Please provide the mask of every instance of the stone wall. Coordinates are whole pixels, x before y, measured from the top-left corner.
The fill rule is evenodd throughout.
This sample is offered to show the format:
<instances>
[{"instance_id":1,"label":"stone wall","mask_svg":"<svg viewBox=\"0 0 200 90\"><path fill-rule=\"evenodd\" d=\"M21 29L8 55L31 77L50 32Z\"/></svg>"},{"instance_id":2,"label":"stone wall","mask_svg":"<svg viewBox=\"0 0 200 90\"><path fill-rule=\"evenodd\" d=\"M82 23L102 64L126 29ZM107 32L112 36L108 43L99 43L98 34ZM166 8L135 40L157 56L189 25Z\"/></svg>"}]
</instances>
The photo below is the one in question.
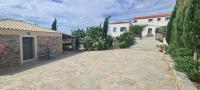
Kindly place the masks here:
<instances>
[{"instance_id":1,"label":"stone wall","mask_svg":"<svg viewBox=\"0 0 200 90\"><path fill-rule=\"evenodd\" d=\"M0 34L0 67L11 66L16 65L21 63L20 58L20 36L18 35L9 35L3 34L5 35Z\"/></svg>"},{"instance_id":2,"label":"stone wall","mask_svg":"<svg viewBox=\"0 0 200 90\"><path fill-rule=\"evenodd\" d=\"M185 74L180 72L176 71L174 63L172 59L169 55L164 55L164 57L169 66L174 78L173 79L175 80L176 90L197 90L197 89Z\"/></svg>"},{"instance_id":3,"label":"stone wall","mask_svg":"<svg viewBox=\"0 0 200 90\"><path fill-rule=\"evenodd\" d=\"M47 50L49 49L49 51L55 55L57 55L62 52L62 37L57 37L59 36L54 37L56 36L52 37L54 36L37 36L38 43L37 41L38 47L38 57L39 59L43 56L47 54Z\"/></svg>"},{"instance_id":4,"label":"stone wall","mask_svg":"<svg viewBox=\"0 0 200 90\"><path fill-rule=\"evenodd\" d=\"M20 55L20 35L14 35L0 34L0 67L3 67L17 65L21 64ZM37 41L38 56L39 60L42 53L46 53L47 49L48 48L52 54L57 55L62 52L62 37L56 36L37 36Z\"/></svg>"}]
</instances>

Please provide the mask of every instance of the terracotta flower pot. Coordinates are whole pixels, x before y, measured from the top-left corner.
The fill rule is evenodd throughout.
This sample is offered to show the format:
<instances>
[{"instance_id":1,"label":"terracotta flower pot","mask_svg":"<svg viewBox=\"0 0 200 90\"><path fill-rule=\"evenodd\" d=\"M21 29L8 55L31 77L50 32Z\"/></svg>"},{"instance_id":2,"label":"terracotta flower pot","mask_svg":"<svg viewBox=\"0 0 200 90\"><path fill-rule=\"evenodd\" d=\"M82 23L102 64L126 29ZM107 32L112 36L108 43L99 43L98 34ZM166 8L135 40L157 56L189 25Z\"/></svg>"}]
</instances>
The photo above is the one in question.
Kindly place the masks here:
<instances>
[{"instance_id":1,"label":"terracotta flower pot","mask_svg":"<svg viewBox=\"0 0 200 90\"><path fill-rule=\"evenodd\" d=\"M160 47L157 49L158 51L163 53L163 49L164 48Z\"/></svg>"}]
</instances>

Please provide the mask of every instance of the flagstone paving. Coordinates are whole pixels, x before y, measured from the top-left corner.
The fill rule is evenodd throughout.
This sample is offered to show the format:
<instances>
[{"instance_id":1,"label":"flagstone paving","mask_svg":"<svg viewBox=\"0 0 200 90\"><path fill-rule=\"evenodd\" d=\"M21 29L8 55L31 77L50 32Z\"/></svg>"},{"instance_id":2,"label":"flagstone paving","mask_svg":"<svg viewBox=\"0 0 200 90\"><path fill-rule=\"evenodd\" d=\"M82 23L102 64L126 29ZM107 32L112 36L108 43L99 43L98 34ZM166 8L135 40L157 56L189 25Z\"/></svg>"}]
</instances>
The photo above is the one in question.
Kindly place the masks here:
<instances>
[{"instance_id":1,"label":"flagstone paving","mask_svg":"<svg viewBox=\"0 0 200 90\"><path fill-rule=\"evenodd\" d=\"M0 70L0 90L175 90L175 86L173 77L169 68L167 64L163 59L163 55L155 50L155 47L157 43L153 38L147 38L142 40L138 40L138 43L134 46L128 49L121 49L102 51L95 51L79 53L79 54L53 61L46 61L49 63L38 64L40 65L28 66L28 65L21 67L9 68L7 72L4 71L6 69Z\"/></svg>"}]
</instances>

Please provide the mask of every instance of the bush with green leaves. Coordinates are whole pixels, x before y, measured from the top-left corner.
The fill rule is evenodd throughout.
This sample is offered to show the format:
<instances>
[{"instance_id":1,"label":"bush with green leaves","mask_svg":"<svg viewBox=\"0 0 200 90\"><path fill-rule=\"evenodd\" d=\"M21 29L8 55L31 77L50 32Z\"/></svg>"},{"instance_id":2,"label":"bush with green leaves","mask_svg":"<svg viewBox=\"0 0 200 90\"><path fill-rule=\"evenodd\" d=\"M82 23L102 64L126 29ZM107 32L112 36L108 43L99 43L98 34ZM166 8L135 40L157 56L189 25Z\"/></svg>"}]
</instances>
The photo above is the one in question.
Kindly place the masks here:
<instances>
[{"instance_id":1,"label":"bush with green leaves","mask_svg":"<svg viewBox=\"0 0 200 90\"><path fill-rule=\"evenodd\" d=\"M86 32L86 36L84 40L84 46L86 50L94 50L96 46L99 46L95 44L99 44L97 42L100 40L98 39L102 37L102 28L98 27L90 27L88 28L87 28Z\"/></svg>"},{"instance_id":2,"label":"bush with green leaves","mask_svg":"<svg viewBox=\"0 0 200 90\"><path fill-rule=\"evenodd\" d=\"M121 36L117 38L118 44L120 49L121 48L127 48L133 45L134 43L135 45L135 37L133 33L129 32L127 32L123 33L122 35L119 35Z\"/></svg>"},{"instance_id":3,"label":"bush with green leaves","mask_svg":"<svg viewBox=\"0 0 200 90\"><path fill-rule=\"evenodd\" d=\"M170 44L172 45L170 45L166 48L166 52L171 55L174 60L176 69L181 72L185 73L189 78L190 80L199 84L200 82L200 60L194 60L192 56L193 56L193 53L191 49L185 48L179 48L174 45Z\"/></svg>"},{"instance_id":4,"label":"bush with green leaves","mask_svg":"<svg viewBox=\"0 0 200 90\"><path fill-rule=\"evenodd\" d=\"M106 42L105 38L98 38L98 40L94 41L92 48L92 50L98 51L99 50L105 50L107 48L105 44L106 44Z\"/></svg>"},{"instance_id":5,"label":"bush with green leaves","mask_svg":"<svg viewBox=\"0 0 200 90\"><path fill-rule=\"evenodd\" d=\"M192 50L185 48L177 48L179 49L175 49L174 57L181 57L192 56L193 54L192 55Z\"/></svg>"},{"instance_id":6,"label":"bush with green leaves","mask_svg":"<svg viewBox=\"0 0 200 90\"><path fill-rule=\"evenodd\" d=\"M138 37L142 37L142 31L145 26L143 25L134 25L130 27L130 33L131 31L134 35Z\"/></svg>"},{"instance_id":7,"label":"bush with green leaves","mask_svg":"<svg viewBox=\"0 0 200 90\"><path fill-rule=\"evenodd\" d=\"M84 30L83 29L79 29L79 27L77 30L73 30L72 33L72 35L77 37L80 38L85 38L85 34L86 35Z\"/></svg>"},{"instance_id":8,"label":"bush with green leaves","mask_svg":"<svg viewBox=\"0 0 200 90\"><path fill-rule=\"evenodd\" d=\"M108 35L107 38L107 43L109 48L113 46L113 41L114 43L112 36Z\"/></svg>"},{"instance_id":9,"label":"bush with green leaves","mask_svg":"<svg viewBox=\"0 0 200 90\"><path fill-rule=\"evenodd\" d=\"M190 56L190 58L193 54L192 50L191 50L187 48L177 48L176 46L172 45L168 46L166 49L166 53L170 54L173 58L178 57L183 57Z\"/></svg>"},{"instance_id":10,"label":"bush with green leaves","mask_svg":"<svg viewBox=\"0 0 200 90\"><path fill-rule=\"evenodd\" d=\"M91 37L87 36L84 38L84 47L85 49L90 51L91 49L92 51L92 46L93 42L92 44L93 40Z\"/></svg>"},{"instance_id":11,"label":"bush with green leaves","mask_svg":"<svg viewBox=\"0 0 200 90\"><path fill-rule=\"evenodd\" d=\"M82 45L83 41L84 43L84 39L86 35L85 31L82 29L77 28L79 29L75 30L74 30L71 32L73 36L77 37Z\"/></svg>"},{"instance_id":12,"label":"bush with green leaves","mask_svg":"<svg viewBox=\"0 0 200 90\"><path fill-rule=\"evenodd\" d=\"M103 36L103 28L99 27L89 27L86 31L86 36L84 41L84 45L86 50L105 50L111 47L112 47L113 41L112 37L108 35L105 39Z\"/></svg>"},{"instance_id":13,"label":"bush with green leaves","mask_svg":"<svg viewBox=\"0 0 200 90\"><path fill-rule=\"evenodd\" d=\"M178 48L173 45L168 45L170 46L167 46L164 48L167 54L172 55L175 51L176 48Z\"/></svg>"},{"instance_id":14,"label":"bush with green leaves","mask_svg":"<svg viewBox=\"0 0 200 90\"><path fill-rule=\"evenodd\" d=\"M191 81L195 82L200 83L200 60L195 60L191 57L178 57L174 59L176 68L177 70L184 73L189 77Z\"/></svg>"},{"instance_id":15,"label":"bush with green leaves","mask_svg":"<svg viewBox=\"0 0 200 90\"><path fill-rule=\"evenodd\" d=\"M118 37L114 37L113 40L113 48L119 48L119 46Z\"/></svg>"}]
</instances>

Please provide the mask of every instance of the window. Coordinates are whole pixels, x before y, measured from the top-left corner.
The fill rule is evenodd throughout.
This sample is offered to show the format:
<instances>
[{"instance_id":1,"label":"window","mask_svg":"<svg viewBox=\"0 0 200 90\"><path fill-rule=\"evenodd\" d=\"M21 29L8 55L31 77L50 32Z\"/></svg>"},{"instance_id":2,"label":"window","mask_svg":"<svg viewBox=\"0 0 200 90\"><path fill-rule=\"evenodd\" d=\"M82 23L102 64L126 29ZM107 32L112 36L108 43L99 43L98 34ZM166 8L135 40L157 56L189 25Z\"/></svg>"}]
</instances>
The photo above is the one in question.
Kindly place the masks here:
<instances>
[{"instance_id":1,"label":"window","mask_svg":"<svg viewBox=\"0 0 200 90\"><path fill-rule=\"evenodd\" d=\"M125 27L121 27L120 30L120 32L124 32L127 31L127 28Z\"/></svg>"},{"instance_id":2,"label":"window","mask_svg":"<svg viewBox=\"0 0 200 90\"><path fill-rule=\"evenodd\" d=\"M152 28L148 28L148 34L152 34Z\"/></svg>"},{"instance_id":3,"label":"window","mask_svg":"<svg viewBox=\"0 0 200 90\"><path fill-rule=\"evenodd\" d=\"M117 32L117 28L115 27L113 27L113 32Z\"/></svg>"},{"instance_id":4,"label":"window","mask_svg":"<svg viewBox=\"0 0 200 90\"><path fill-rule=\"evenodd\" d=\"M148 22L152 22L154 20L152 19L148 19Z\"/></svg>"},{"instance_id":5,"label":"window","mask_svg":"<svg viewBox=\"0 0 200 90\"><path fill-rule=\"evenodd\" d=\"M160 33L160 28L156 28L155 34L156 33Z\"/></svg>"},{"instance_id":6,"label":"window","mask_svg":"<svg viewBox=\"0 0 200 90\"><path fill-rule=\"evenodd\" d=\"M166 17L165 19L167 22L170 18L171 17Z\"/></svg>"},{"instance_id":7,"label":"window","mask_svg":"<svg viewBox=\"0 0 200 90\"><path fill-rule=\"evenodd\" d=\"M137 23L137 20L134 20L134 23Z\"/></svg>"},{"instance_id":8,"label":"window","mask_svg":"<svg viewBox=\"0 0 200 90\"><path fill-rule=\"evenodd\" d=\"M157 21L161 21L161 18L157 18Z\"/></svg>"}]
</instances>

